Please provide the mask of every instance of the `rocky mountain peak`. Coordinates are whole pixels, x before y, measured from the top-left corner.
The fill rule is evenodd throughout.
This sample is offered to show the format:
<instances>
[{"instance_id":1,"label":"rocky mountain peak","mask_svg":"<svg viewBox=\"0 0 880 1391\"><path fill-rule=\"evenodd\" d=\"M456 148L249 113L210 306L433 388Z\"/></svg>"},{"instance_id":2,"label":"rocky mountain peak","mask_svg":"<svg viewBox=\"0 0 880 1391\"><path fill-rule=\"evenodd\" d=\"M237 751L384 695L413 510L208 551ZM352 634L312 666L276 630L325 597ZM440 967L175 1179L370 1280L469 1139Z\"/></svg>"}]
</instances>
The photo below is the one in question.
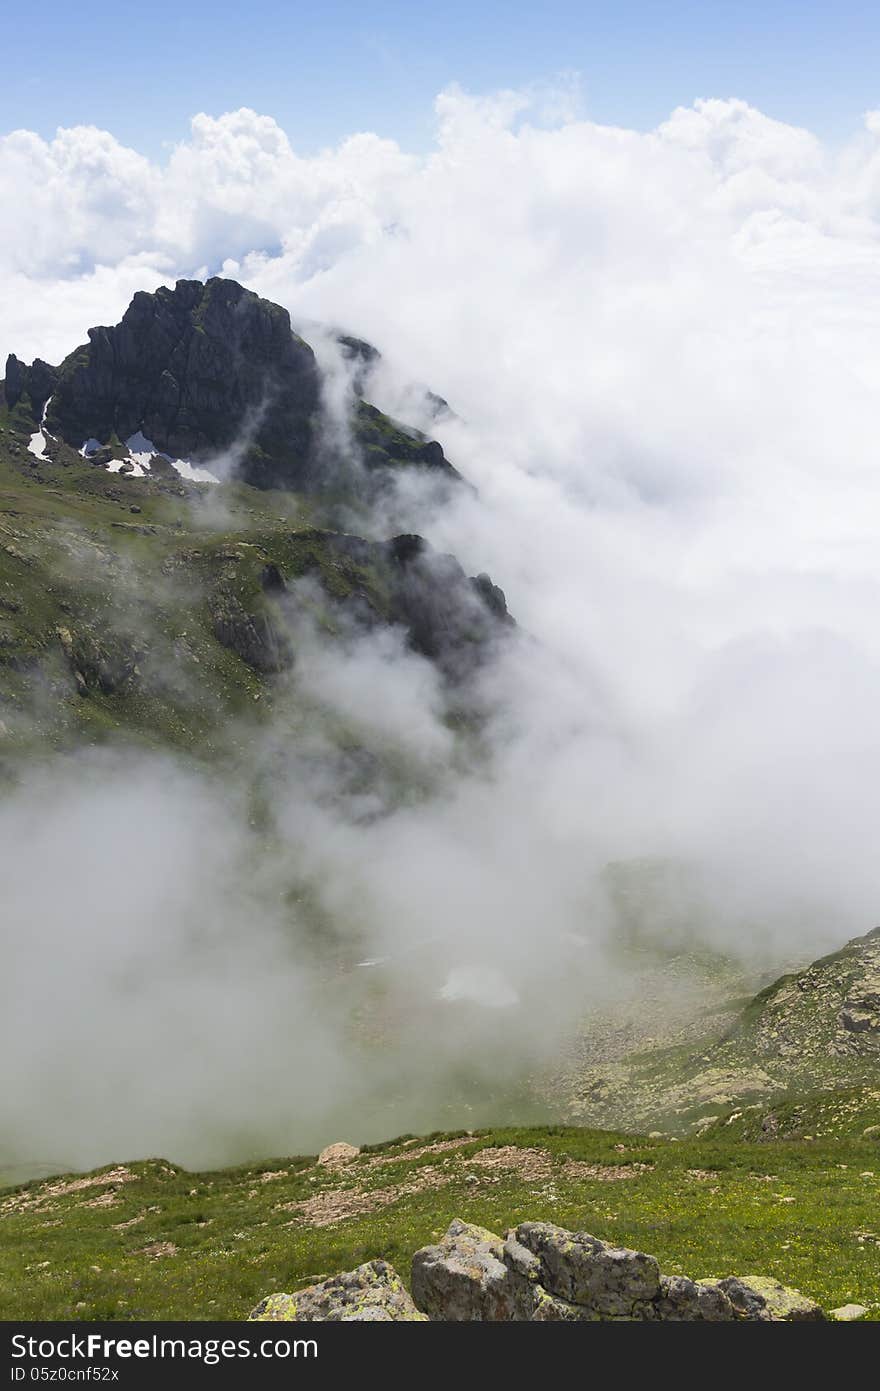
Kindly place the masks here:
<instances>
[{"instance_id":1,"label":"rocky mountain peak","mask_svg":"<svg viewBox=\"0 0 880 1391\"><path fill-rule=\"evenodd\" d=\"M361 466L365 477L402 466L426 468L454 480L458 477L439 444L391 420L359 397L365 381L360 370L353 371L351 420L352 458L344 458L322 425L321 373L311 346L292 329L289 312L231 280L215 277L207 281L179 280L174 287L136 293L118 325L90 328L87 342L76 349L56 368L38 359L30 367L12 354L6 362L5 405L25 411L36 428L44 426L48 438L72 449L115 447L133 438L149 443L158 455L209 466L259 487L278 487L311 492L338 486L341 469ZM379 356L372 346L343 336L338 342L343 359L355 354L361 366Z\"/></svg>"}]
</instances>

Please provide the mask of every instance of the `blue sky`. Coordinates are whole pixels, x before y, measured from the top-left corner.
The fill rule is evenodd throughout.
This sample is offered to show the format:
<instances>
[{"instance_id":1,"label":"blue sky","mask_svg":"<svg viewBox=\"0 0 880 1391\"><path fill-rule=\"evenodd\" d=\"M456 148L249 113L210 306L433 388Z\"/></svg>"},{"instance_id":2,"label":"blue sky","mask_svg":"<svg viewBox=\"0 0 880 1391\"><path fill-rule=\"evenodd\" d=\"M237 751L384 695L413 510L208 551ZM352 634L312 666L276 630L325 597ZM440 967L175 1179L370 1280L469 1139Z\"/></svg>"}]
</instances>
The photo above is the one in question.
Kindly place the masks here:
<instances>
[{"instance_id":1,"label":"blue sky","mask_svg":"<svg viewBox=\"0 0 880 1391\"><path fill-rule=\"evenodd\" d=\"M518 0L450 0L422 7L409 0L329 0L322 4L263 0L247 5L226 0L160 0L138 7L109 0L45 0L25 21L3 25L3 80L0 86L0 132L24 126L50 136L58 124L96 123L150 155L186 134L189 116L200 109L214 115L245 105L276 117L301 152L312 151L356 130L371 129L419 150L431 143L433 96L452 81L476 93L576 72L582 77L585 114L599 121L650 127L676 106L700 96L741 96L777 118L804 125L833 140L850 134L865 109L880 105L880 5L856 0L631 0L615 4L554 0L525 4Z\"/></svg>"}]
</instances>

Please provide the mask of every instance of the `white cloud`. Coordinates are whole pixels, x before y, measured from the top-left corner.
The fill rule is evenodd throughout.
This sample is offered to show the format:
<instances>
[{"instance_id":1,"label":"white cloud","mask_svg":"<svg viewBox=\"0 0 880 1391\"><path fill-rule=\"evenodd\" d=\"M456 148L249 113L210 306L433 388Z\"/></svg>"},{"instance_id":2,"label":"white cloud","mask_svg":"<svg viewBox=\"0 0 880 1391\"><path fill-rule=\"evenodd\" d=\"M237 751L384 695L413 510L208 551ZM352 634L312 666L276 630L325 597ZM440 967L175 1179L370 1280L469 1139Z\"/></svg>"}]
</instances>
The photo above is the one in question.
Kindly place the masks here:
<instances>
[{"instance_id":1,"label":"white cloud","mask_svg":"<svg viewBox=\"0 0 880 1391\"><path fill-rule=\"evenodd\" d=\"M534 118L523 93L477 99L453 90L439 98L437 147L422 160L369 133L301 159L273 120L250 111L194 119L191 135L160 168L94 130L63 131L50 143L19 131L0 144L0 349L57 359L95 322L116 319L134 289L220 266L305 319L338 323L374 341L387 354L373 396L391 411L411 409L406 384L421 380L448 398L461 419L435 426L450 456L480 491L430 522L430 537L473 572L489 569L535 644L517 647L497 677L501 708L493 776L443 780L437 797L365 826L317 808L309 780L279 796L279 823L325 888L327 911L365 924L371 947L392 953L439 933L473 954L454 966L481 971L503 960L513 990L555 978L566 958L551 944L604 930L597 874L608 858L671 853L701 867L709 887L709 930L778 951L804 951L873 925L880 891L873 832L880 815L880 561L880 398L880 119L875 112L843 152L736 101L701 100L646 134L581 120L564 101L557 121ZM429 672L386 647L367 644L343 657L314 652L305 687L368 741L399 741L402 756L442 765L450 746Z\"/></svg>"},{"instance_id":2,"label":"white cloud","mask_svg":"<svg viewBox=\"0 0 880 1391\"><path fill-rule=\"evenodd\" d=\"M422 160L371 134L358 134L313 158L300 158L273 119L248 110L194 118L190 135L160 168L91 127L59 132L51 143L17 131L0 144L0 189L7 216L0 237L0 344L55 359L94 321L116 318L136 286L221 266L304 317L338 322L377 341L389 361L375 384L378 402L396 408L405 382L423 380L450 398L463 421L441 427L448 452L478 485L485 504L435 522L435 539L506 585L514 612L587 682L601 676L618 713L651 739L657 717L679 717L725 647L767 633L783 646L805 630L825 629L848 642L870 665L877 657L875 537L880 526L880 492L875 485L880 345L876 112L843 153L825 150L811 134L771 119L741 101L700 100L646 134L578 119L567 99L560 120L532 124L528 92L476 98L452 89L437 99L438 147Z\"/></svg>"}]
</instances>

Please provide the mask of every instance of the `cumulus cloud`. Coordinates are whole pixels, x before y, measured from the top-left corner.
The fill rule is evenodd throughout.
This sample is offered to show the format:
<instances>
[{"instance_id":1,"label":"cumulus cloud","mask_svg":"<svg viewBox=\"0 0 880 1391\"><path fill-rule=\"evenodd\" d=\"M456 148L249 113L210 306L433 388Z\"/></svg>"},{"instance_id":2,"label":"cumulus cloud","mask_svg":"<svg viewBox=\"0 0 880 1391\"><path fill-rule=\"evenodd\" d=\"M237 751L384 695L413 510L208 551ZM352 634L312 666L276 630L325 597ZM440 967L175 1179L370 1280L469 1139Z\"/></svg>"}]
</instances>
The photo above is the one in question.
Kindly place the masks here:
<instances>
[{"instance_id":1,"label":"cumulus cloud","mask_svg":"<svg viewBox=\"0 0 880 1391\"><path fill-rule=\"evenodd\" d=\"M330 922L346 925L368 953L400 962L397 1002L417 980L421 1005L472 993L575 1010L604 970L597 947L610 927L602 876L609 862L655 857L689 866L707 938L745 952L798 957L874 924L880 888L872 837L880 809L880 589L876 444L880 379L880 118L873 112L842 151L735 100L699 100L648 133L596 125L570 103L516 92L476 98L452 89L438 98L436 147L424 158L363 132L311 159L298 156L275 121L250 111L194 118L191 133L159 167L91 128L60 132L53 142L17 131L0 144L0 348L57 360L93 322L117 319L134 289L218 270L287 305L298 323L329 322L374 341L385 356L370 381L371 400L437 435L479 493L417 519L436 544L501 584L526 636L485 678L494 713L491 763L463 771L431 671L387 640L356 639L340 656L314 643L300 692L432 783L409 801L340 799L347 777L319 747L289 767L273 747L275 828ZM411 383L424 382L452 402L456 417L429 421ZM342 1097L352 1073L328 1040L328 1075ZM449 1030L412 1024L401 1004L401 1038L439 1040ZM315 1101L303 1101L308 1136L322 1130ZM431 1059L413 1046L409 1079ZM279 960L271 913L266 960Z\"/></svg>"}]
</instances>

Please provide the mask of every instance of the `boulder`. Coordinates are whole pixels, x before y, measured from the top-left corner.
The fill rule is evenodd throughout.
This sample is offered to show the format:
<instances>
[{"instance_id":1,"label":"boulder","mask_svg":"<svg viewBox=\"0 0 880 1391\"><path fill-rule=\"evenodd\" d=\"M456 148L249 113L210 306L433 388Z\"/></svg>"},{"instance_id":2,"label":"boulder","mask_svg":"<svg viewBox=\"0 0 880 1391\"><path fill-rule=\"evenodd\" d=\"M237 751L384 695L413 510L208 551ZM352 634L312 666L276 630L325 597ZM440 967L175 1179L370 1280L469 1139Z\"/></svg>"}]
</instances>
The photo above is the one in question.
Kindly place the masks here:
<instances>
[{"instance_id":1,"label":"boulder","mask_svg":"<svg viewBox=\"0 0 880 1391\"><path fill-rule=\"evenodd\" d=\"M736 1316L731 1300L725 1292L716 1286L697 1282L682 1276L660 1276L660 1295L655 1304L657 1319L668 1321L732 1321Z\"/></svg>"},{"instance_id":2,"label":"boulder","mask_svg":"<svg viewBox=\"0 0 880 1391\"><path fill-rule=\"evenodd\" d=\"M348 1163L359 1155L361 1149L346 1142L336 1142L324 1148L320 1153L317 1160L318 1164L327 1167L338 1167Z\"/></svg>"},{"instance_id":3,"label":"boulder","mask_svg":"<svg viewBox=\"0 0 880 1391\"><path fill-rule=\"evenodd\" d=\"M816 1321L825 1319L825 1314L818 1304L800 1293L768 1277L748 1275L727 1277L719 1280L706 1280L698 1282L705 1288L722 1291L730 1301L736 1318L757 1321Z\"/></svg>"},{"instance_id":4,"label":"boulder","mask_svg":"<svg viewBox=\"0 0 880 1391\"><path fill-rule=\"evenodd\" d=\"M526 1222L516 1228L515 1237L518 1244L537 1259L536 1273L540 1284L551 1294L588 1309L600 1317L650 1317L647 1306L661 1294L659 1266L655 1258L640 1252L612 1246L586 1233L572 1233L548 1223Z\"/></svg>"},{"instance_id":5,"label":"boulder","mask_svg":"<svg viewBox=\"0 0 880 1391\"><path fill-rule=\"evenodd\" d=\"M835 1309L830 1312L830 1318L839 1321L855 1321L860 1319L869 1312L867 1306L856 1303L848 1303Z\"/></svg>"},{"instance_id":6,"label":"boulder","mask_svg":"<svg viewBox=\"0 0 880 1391\"><path fill-rule=\"evenodd\" d=\"M663 1276L655 1258L639 1251L616 1247L584 1232L574 1233L546 1222L524 1222L508 1233L504 1240L484 1228L455 1219L439 1244L420 1249L413 1258L412 1292L415 1305L432 1320L477 1321L527 1320L532 1321L805 1321L825 1318L822 1309L813 1301L767 1277L751 1276L695 1281L681 1275Z\"/></svg>"},{"instance_id":7,"label":"boulder","mask_svg":"<svg viewBox=\"0 0 880 1391\"><path fill-rule=\"evenodd\" d=\"M414 1254L412 1268L412 1292L415 1305L432 1320L473 1321L503 1321L529 1318L533 1307L532 1291L529 1281L505 1264L502 1239L484 1228L455 1219L439 1244L423 1248Z\"/></svg>"},{"instance_id":8,"label":"boulder","mask_svg":"<svg viewBox=\"0 0 880 1391\"><path fill-rule=\"evenodd\" d=\"M249 1321L425 1321L425 1316L418 1311L395 1270L386 1261L375 1260L292 1294L279 1293L268 1296L257 1305L249 1316Z\"/></svg>"}]
</instances>

